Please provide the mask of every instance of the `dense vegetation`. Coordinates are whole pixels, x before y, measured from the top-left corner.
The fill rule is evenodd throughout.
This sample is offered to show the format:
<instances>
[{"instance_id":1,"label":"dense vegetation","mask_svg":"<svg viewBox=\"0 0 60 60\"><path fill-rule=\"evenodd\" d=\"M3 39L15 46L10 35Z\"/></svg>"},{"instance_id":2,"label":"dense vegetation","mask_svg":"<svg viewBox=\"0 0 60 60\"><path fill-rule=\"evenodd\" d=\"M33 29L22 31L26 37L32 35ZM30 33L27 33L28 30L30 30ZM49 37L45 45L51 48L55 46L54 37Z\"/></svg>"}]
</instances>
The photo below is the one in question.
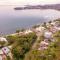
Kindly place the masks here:
<instances>
[{"instance_id":1,"label":"dense vegetation","mask_svg":"<svg viewBox=\"0 0 60 60\"><path fill-rule=\"evenodd\" d=\"M54 40L55 38L55 42L52 43L52 41L47 50L42 50L42 51L34 49L31 49L32 46L37 39L37 37L35 33L31 33L26 35L21 36L17 35L11 36L7 36L7 37L9 44L7 45L12 45L12 50L11 51L13 55L14 60L60 60L60 56L59 58L60 54L60 31L56 32L54 35L53 33ZM41 38L45 38L41 36L40 39L41 42Z\"/></svg>"},{"instance_id":2,"label":"dense vegetation","mask_svg":"<svg viewBox=\"0 0 60 60\"><path fill-rule=\"evenodd\" d=\"M60 60L60 31L58 31L54 33L53 34L52 36L53 36L54 42L51 42L50 40L49 41L50 43L49 43L48 49L45 50L38 50L39 44L40 44L40 42L44 40L44 35L43 34L41 36L39 36L39 40L38 40L38 36L36 36L36 33L30 33L25 35L19 35L19 34L16 35L10 35L6 37L9 43L8 45L12 45L12 48L11 51L13 55L13 60ZM44 22L43 27L45 27L47 30L46 23ZM34 49L32 49L34 45L34 43L36 43L36 47ZM19 30L16 31L16 33L19 33ZM34 28L38 27L38 26L34 26ZM59 21L60 24L60 20L57 20L57 21ZM49 22L50 25L51 21ZM22 31L24 31L22 30ZM56 21L56 20L55 20ZM2 43L3 44L3 43Z\"/></svg>"},{"instance_id":3,"label":"dense vegetation","mask_svg":"<svg viewBox=\"0 0 60 60\"><path fill-rule=\"evenodd\" d=\"M34 43L37 37L35 33L31 33L26 35L21 36L17 35L13 36L7 36L7 38L10 46L12 43L12 51L11 49L14 59L15 60L23 60L25 55L31 48L31 47Z\"/></svg>"},{"instance_id":4,"label":"dense vegetation","mask_svg":"<svg viewBox=\"0 0 60 60\"><path fill-rule=\"evenodd\" d=\"M37 50L30 50L29 53L28 52L25 56L25 60L60 60L60 56L59 58L60 54L60 31L57 32L53 35L55 40L56 40L56 41L52 43L51 41L51 44L49 46L47 50L41 50L43 51Z\"/></svg>"}]
</instances>

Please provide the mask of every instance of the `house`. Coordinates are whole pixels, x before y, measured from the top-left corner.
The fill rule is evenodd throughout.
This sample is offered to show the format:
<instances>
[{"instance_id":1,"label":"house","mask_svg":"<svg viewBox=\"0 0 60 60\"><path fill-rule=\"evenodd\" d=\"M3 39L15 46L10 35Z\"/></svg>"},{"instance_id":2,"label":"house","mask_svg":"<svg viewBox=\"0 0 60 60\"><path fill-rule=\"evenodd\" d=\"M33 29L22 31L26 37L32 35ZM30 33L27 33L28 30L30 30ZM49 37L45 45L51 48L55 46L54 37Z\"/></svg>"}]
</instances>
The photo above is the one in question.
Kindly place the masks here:
<instances>
[{"instance_id":1,"label":"house","mask_svg":"<svg viewBox=\"0 0 60 60\"><path fill-rule=\"evenodd\" d=\"M37 36L40 36L44 33L45 29L45 28L41 26L36 28L36 32Z\"/></svg>"},{"instance_id":2,"label":"house","mask_svg":"<svg viewBox=\"0 0 60 60\"><path fill-rule=\"evenodd\" d=\"M2 50L5 55L7 55L10 51L11 50L7 47L3 47Z\"/></svg>"},{"instance_id":3,"label":"house","mask_svg":"<svg viewBox=\"0 0 60 60\"><path fill-rule=\"evenodd\" d=\"M60 31L60 27L55 27L56 30Z\"/></svg>"},{"instance_id":4,"label":"house","mask_svg":"<svg viewBox=\"0 0 60 60\"><path fill-rule=\"evenodd\" d=\"M58 21L54 22L56 23L56 26L60 26L60 22Z\"/></svg>"},{"instance_id":5,"label":"house","mask_svg":"<svg viewBox=\"0 0 60 60\"><path fill-rule=\"evenodd\" d=\"M8 44L8 40L7 42L6 38L2 37L0 37L0 47L2 47Z\"/></svg>"},{"instance_id":6,"label":"house","mask_svg":"<svg viewBox=\"0 0 60 60\"><path fill-rule=\"evenodd\" d=\"M3 52L0 48L0 60L3 60L2 55L3 57Z\"/></svg>"},{"instance_id":7,"label":"house","mask_svg":"<svg viewBox=\"0 0 60 60\"><path fill-rule=\"evenodd\" d=\"M9 42L5 39L7 38L1 37L0 36L0 41Z\"/></svg>"},{"instance_id":8,"label":"house","mask_svg":"<svg viewBox=\"0 0 60 60\"><path fill-rule=\"evenodd\" d=\"M19 33L14 33L9 35L14 36L18 34Z\"/></svg>"},{"instance_id":9,"label":"house","mask_svg":"<svg viewBox=\"0 0 60 60\"><path fill-rule=\"evenodd\" d=\"M44 40L46 43L55 42L55 39L51 38L52 39L44 39Z\"/></svg>"},{"instance_id":10,"label":"house","mask_svg":"<svg viewBox=\"0 0 60 60\"><path fill-rule=\"evenodd\" d=\"M20 37L22 35L24 35L24 32L19 32Z\"/></svg>"},{"instance_id":11,"label":"house","mask_svg":"<svg viewBox=\"0 0 60 60\"><path fill-rule=\"evenodd\" d=\"M2 47L4 48L0 49L0 60L6 60L7 58L8 55L12 60L12 54L11 56L10 49L7 47Z\"/></svg>"},{"instance_id":12,"label":"house","mask_svg":"<svg viewBox=\"0 0 60 60\"><path fill-rule=\"evenodd\" d=\"M6 56L0 48L0 60L6 60Z\"/></svg>"},{"instance_id":13,"label":"house","mask_svg":"<svg viewBox=\"0 0 60 60\"><path fill-rule=\"evenodd\" d=\"M57 24L54 22L52 22L51 25L55 26Z\"/></svg>"},{"instance_id":14,"label":"house","mask_svg":"<svg viewBox=\"0 0 60 60\"><path fill-rule=\"evenodd\" d=\"M49 39L44 39L44 42L49 43Z\"/></svg>"},{"instance_id":15,"label":"house","mask_svg":"<svg viewBox=\"0 0 60 60\"><path fill-rule=\"evenodd\" d=\"M24 34L28 34L34 32L32 30L28 29L24 32Z\"/></svg>"},{"instance_id":16,"label":"house","mask_svg":"<svg viewBox=\"0 0 60 60\"><path fill-rule=\"evenodd\" d=\"M50 29L51 32L53 33L57 32L56 26L52 26Z\"/></svg>"},{"instance_id":17,"label":"house","mask_svg":"<svg viewBox=\"0 0 60 60\"><path fill-rule=\"evenodd\" d=\"M46 41L41 41L40 46L38 49L39 50L44 50L48 48L49 43L45 42Z\"/></svg>"},{"instance_id":18,"label":"house","mask_svg":"<svg viewBox=\"0 0 60 60\"><path fill-rule=\"evenodd\" d=\"M7 47L3 47L2 50L5 55L5 56L9 56L11 60L12 60L12 54L9 48ZM12 47L10 46L9 46L10 48Z\"/></svg>"},{"instance_id":19,"label":"house","mask_svg":"<svg viewBox=\"0 0 60 60\"><path fill-rule=\"evenodd\" d=\"M51 27L51 24L47 23L46 24L47 28Z\"/></svg>"},{"instance_id":20,"label":"house","mask_svg":"<svg viewBox=\"0 0 60 60\"><path fill-rule=\"evenodd\" d=\"M52 37L52 32L48 31L47 30L44 34L44 37L48 39L51 39Z\"/></svg>"},{"instance_id":21,"label":"house","mask_svg":"<svg viewBox=\"0 0 60 60\"><path fill-rule=\"evenodd\" d=\"M38 32L44 31L46 29L44 27L40 26L41 27L37 27L36 30Z\"/></svg>"}]
</instances>

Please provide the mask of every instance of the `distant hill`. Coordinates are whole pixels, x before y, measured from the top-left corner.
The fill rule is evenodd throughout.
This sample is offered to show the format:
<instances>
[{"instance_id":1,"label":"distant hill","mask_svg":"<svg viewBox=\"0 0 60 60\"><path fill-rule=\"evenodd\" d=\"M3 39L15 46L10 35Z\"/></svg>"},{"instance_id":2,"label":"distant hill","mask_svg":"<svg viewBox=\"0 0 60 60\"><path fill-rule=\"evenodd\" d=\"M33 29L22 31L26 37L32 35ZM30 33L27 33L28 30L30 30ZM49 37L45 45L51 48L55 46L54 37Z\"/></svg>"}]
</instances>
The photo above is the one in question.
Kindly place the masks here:
<instances>
[{"instance_id":1,"label":"distant hill","mask_svg":"<svg viewBox=\"0 0 60 60\"><path fill-rule=\"evenodd\" d=\"M51 4L49 5L25 5L25 7L17 7L13 8L16 10L20 10L33 9L51 9L60 10L60 4Z\"/></svg>"}]
</instances>

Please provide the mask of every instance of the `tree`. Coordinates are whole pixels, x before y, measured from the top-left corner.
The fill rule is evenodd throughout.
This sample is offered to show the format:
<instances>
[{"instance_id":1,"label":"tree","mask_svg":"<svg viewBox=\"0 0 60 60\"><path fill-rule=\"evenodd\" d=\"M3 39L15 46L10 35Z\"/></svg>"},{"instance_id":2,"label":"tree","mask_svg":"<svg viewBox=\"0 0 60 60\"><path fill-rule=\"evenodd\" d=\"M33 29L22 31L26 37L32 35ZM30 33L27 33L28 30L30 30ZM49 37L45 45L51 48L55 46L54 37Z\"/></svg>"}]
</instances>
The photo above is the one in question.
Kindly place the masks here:
<instances>
[{"instance_id":1,"label":"tree","mask_svg":"<svg viewBox=\"0 0 60 60\"><path fill-rule=\"evenodd\" d=\"M12 47L12 51L14 59L15 60L23 60L24 56L24 52L25 52L23 49L23 47L17 46L13 47L15 46Z\"/></svg>"},{"instance_id":2,"label":"tree","mask_svg":"<svg viewBox=\"0 0 60 60\"><path fill-rule=\"evenodd\" d=\"M51 21L48 22L49 24L53 22Z\"/></svg>"},{"instance_id":3,"label":"tree","mask_svg":"<svg viewBox=\"0 0 60 60\"><path fill-rule=\"evenodd\" d=\"M41 51L37 50L32 50L28 53L25 55L25 59L23 60L55 60L56 58L56 56L55 51L53 51L49 49L47 50L42 51L40 50Z\"/></svg>"},{"instance_id":4,"label":"tree","mask_svg":"<svg viewBox=\"0 0 60 60\"><path fill-rule=\"evenodd\" d=\"M16 33L19 33L21 31L18 29L17 28Z\"/></svg>"},{"instance_id":5,"label":"tree","mask_svg":"<svg viewBox=\"0 0 60 60\"><path fill-rule=\"evenodd\" d=\"M14 43L12 47L12 51L11 51L13 55L13 57L17 60L23 59L22 60L24 59L24 55L28 52L35 41L37 37L35 33L29 33L31 34L23 35L18 37L16 42Z\"/></svg>"},{"instance_id":6,"label":"tree","mask_svg":"<svg viewBox=\"0 0 60 60\"><path fill-rule=\"evenodd\" d=\"M33 50L31 51L25 55L25 59L23 60L41 60L40 57L41 52L37 50Z\"/></svg>"},{"instance_id":7,"label":"tree","mask_svg":"<svg viewBox=\"0 0 60 60\"><path fill-rule=\"evenodd\" d=\"M10 35L6 37L7 40L9 44L10 45L17 41L18 37L19 36L14 36Z\"/></svg>"},{"instance_id":8,"label":"tree","mask_svg":"<svg viewBox=\"0 0 60 60\"><path fill-rule=\"evenodd\" d=\"M35 25L31 28L36 28L40 26L41 25Z\"/></svg>"},{"instance_id":9,"label":"tree","mask_svg":"<svg viewBox=\"0 0 60 60\"><path fill-rule=\"evenodd\" d=\"M6 46L6 42L4 41L0 41L0 47Z\"/></svg>"}]
</instances>

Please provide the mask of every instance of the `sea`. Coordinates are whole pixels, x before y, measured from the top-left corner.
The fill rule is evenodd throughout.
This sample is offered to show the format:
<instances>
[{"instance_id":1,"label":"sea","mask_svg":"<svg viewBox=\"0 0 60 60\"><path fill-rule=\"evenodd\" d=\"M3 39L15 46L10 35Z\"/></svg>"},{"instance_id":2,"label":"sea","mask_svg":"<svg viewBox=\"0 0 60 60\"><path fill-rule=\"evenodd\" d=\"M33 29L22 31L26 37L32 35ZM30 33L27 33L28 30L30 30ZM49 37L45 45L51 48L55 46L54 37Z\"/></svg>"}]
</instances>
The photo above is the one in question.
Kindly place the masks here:
<instances>
[{"instance_id":1,"label":"sea","mask_svg":"<svg viewBox=\"0 0 60 60\"><path fill-rule=\"evenodd\" d=\"M29 28L37 24L41 24L41 23L50 21L51 19L51 21L56 19L59 18L60 18L60 11L49 9L42 9L44 10L40 9L36 9L26 10L14 10L15 7L19 7L17 6L6 6L2 5L4 6L0 6L0 34L9 34L13 33L18 29L26 28L24 29Z\"/></svg>"}]
</instances>

